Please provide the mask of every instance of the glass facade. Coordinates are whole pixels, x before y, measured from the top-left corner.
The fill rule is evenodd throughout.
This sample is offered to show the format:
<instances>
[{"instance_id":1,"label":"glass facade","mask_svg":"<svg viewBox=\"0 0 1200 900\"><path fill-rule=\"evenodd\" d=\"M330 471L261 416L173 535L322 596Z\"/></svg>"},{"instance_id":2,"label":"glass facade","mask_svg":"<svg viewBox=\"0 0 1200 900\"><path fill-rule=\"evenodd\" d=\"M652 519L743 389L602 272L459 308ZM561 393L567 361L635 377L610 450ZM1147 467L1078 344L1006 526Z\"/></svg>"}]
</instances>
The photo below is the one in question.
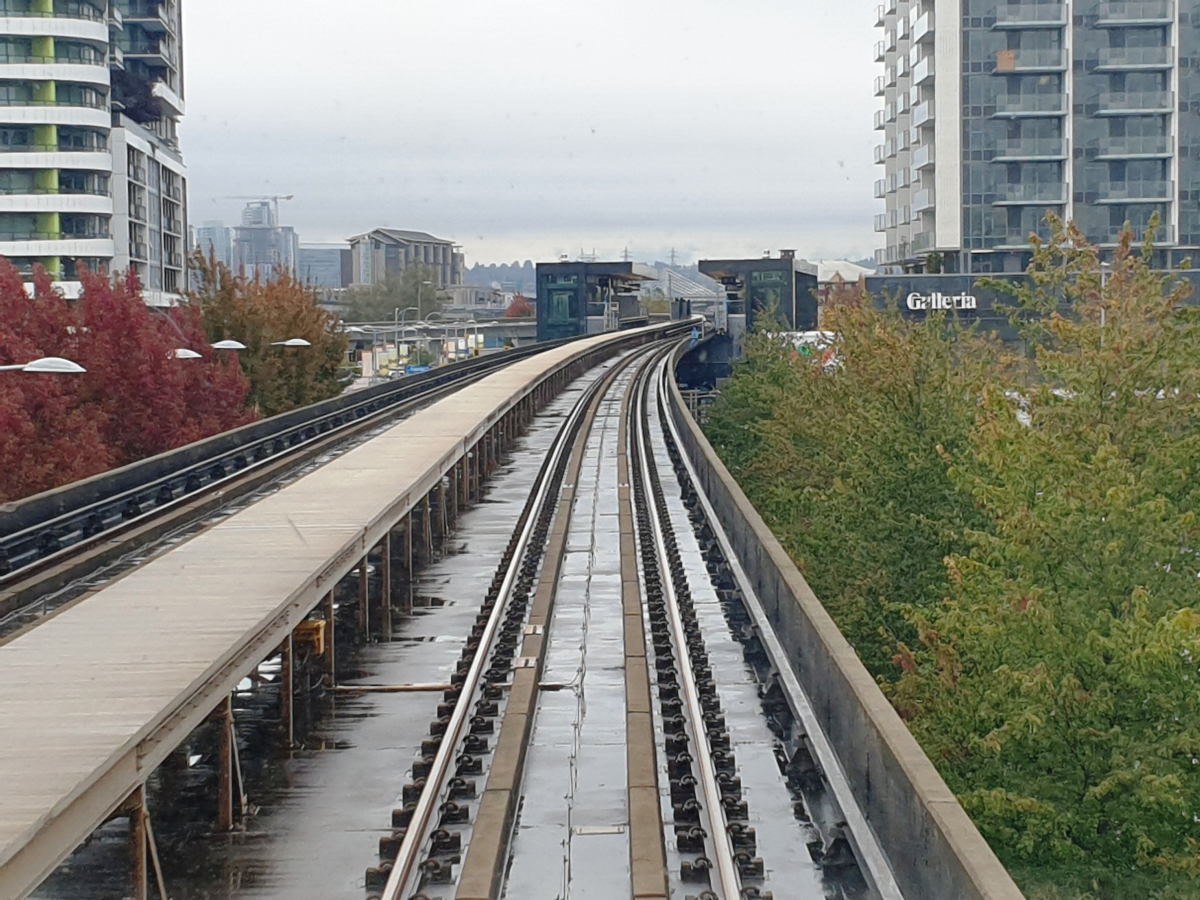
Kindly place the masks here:
<instances>
[{"instance_id":1,"label":"glass facade","mask_svg":"<svg viewBox=\"0 0 1200 900\"><path fill-rule=\"evenodd\" d=\"M1111 246L1127 221L1140 234L1157 221L1156 243L1163 248L1162 264L1174 265L1200 244L1200 0L913 0L879 7L879 22L888 38L876 49L886 71L876 88L886 104L879 120L888 139L877 151L877 160L887 166L887 176L875 189L887 204L875 227L888 237L876 260L895 271L922 271L929 253L938 253L945 271L1016 272L1027 266L1029 234L1044 234L1047 211L1075 221L1093 243ZM889 125L903 93L925 112L908 138ZM934 186L953 183L944 167L961 164L961 206L948 196L935 197ZM919 146L908 169L900 148L910 140ZM948 28L957 30L956 40L933 40ZM945 218L961 215L961 229L945 227ZM958 91L957 102L947 103L946 93ZM915 194L900 190L911 181ZM954 72L960 84L947 83Z\"/></svg>"}]
</instances>

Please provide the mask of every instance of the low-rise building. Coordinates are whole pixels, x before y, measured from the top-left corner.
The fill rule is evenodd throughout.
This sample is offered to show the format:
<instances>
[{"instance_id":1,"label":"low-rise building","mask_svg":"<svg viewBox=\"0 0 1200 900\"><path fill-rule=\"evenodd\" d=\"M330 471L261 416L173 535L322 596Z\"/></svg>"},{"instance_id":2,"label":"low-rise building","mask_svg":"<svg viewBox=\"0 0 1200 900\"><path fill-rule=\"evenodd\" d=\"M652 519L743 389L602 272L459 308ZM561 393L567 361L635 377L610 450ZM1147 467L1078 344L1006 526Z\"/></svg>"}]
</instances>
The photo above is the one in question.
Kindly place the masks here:
<instances>
[{"instance_id":1,"label":"low-rise building","mask_svg":"<svg viewBox=\"0 0 1200 900\"><path fill-rule=\"evenodd\" d=\"M398 278L405 269L416 263L433 269L437 288L447 288L464 284L465 258L460 248L454 242L438 238L424 232L379 228L350 239L352 255L352 286L371 286L385 283L390 278Z\"/></svg>"}]
</instances>

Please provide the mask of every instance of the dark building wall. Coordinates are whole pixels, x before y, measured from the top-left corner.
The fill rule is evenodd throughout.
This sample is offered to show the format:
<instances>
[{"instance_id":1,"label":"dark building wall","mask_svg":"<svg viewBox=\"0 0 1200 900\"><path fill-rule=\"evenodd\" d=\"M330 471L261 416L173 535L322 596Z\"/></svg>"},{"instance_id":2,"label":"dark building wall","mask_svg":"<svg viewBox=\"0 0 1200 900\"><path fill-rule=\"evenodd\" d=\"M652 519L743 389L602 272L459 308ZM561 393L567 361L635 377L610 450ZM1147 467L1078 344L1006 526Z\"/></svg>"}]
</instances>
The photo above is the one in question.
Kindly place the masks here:
<instances>
[{"instance_id":1,"label":"dark building wall","mask_svg":"<svg viewBox=\"0 0 1200 900\"><path fill-rule=\"evenodd\" d=\"M743 260L702 260L699 264L700 272L722 283L729 299L729 314L734 315L745 314L747 328L753 328L756 318L774 307L792 330L804 331L817 329L818 304L813 292L817 286L817 277L796 270L792 259L762 259Z\"/></svg>"}]
</instances>

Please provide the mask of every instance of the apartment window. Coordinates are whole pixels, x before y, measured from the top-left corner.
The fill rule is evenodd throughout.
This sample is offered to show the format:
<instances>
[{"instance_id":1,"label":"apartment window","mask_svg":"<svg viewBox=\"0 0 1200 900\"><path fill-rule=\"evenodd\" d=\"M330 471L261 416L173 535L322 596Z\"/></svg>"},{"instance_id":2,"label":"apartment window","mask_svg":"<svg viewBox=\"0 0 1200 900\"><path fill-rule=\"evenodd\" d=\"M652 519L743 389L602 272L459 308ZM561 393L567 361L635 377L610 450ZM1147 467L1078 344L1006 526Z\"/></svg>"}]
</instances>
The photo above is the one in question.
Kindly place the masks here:
<instances>
[{"instance_id":1,"label":"apartment window","mask_svg":"<svg viewBox=\"0 0 1200 900\"><path fill-rule=\"evenodd\" d=\"M0 83L0 106L28 105L32 101L33 87L30 82L4 81Z\"/></svg>"},{"instance_id":2,"label":"apartment window","mask_svg":"<svg viewBox=\"0 0 1200 900\"><path fill-rule=\"evenodd\" d=\"M61 106L70 106L100 109L106 105L106 95L88 85L61 82L57 84L56 103Z\"/></svg>"},{"instance_id":3,"label":"apartment window","mask_svg":"<svg viewBox=\"0 0 1200 900\"><path fill-rule=\"evenodd\" d=\"M106 216L85 214L63 214L60 218L63 237L82 238L107 238L110 234L110 218Z\"/></svg>"},{"instance_id":4,"label":"apartment window","mask_svg":"<svg viewBox=\"0 0 1200 900\"><path fill-rule=\"evenodd\" d=\"M103 151L108 149L108 136L106 132L98 130L71 126L58 126L58 145L60 151Z\"/></svg>"},{"instance_id":5,"label":"apartment window","mask_svg":"<svg viewBox=\"0 0 1200 900\"><path fill-rule=\"evenodd\" d=\"M566 322L571 320L570 309L573 292L565 291L551 291L547 308L548 320L552 322Z\"/></svg>"},{"instance_id":6,"label":"apartment window","mask_svg":"<svg viewBox=\"0 0 1200 900\"><path fill-rule=\"evenodd\" d=\"M33 132L31 128L17 127L0 127L0 151L20 152L30 150L33 145Z\"/></svg>"},{"instance_id":7,"label":"apartment window","mask_svg":"<svg viewBox=\"0 0 1200 900\"><path fill-rule=\"evenodd\" d=\"M104 196L109 196L109 175L95 172L63 170L59 176L59 188L61 193L68 194L88 194Z\"/></svg>"},{"instance_id":8,"label":"apartment window","mask_svg":"<svg viewBox=\"0 0 1200 900\"><path fill-rule=\"evenodd\" d=\"M0 194L29 194L34 192L34 173L30 170L0 170Z\"/></svg>"}]
</instances>

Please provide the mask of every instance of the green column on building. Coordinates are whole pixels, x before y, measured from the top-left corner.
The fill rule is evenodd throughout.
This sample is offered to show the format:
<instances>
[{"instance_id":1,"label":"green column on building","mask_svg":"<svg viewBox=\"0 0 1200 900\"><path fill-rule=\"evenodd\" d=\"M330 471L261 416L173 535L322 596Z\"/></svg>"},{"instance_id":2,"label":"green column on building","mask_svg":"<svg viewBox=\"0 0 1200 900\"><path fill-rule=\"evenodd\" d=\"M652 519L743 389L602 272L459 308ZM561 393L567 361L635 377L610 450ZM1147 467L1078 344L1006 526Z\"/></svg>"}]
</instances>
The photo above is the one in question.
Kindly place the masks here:
<instances>
[{"instance_id":1,"label":"green column on building","mask_svg":"<svg viewBox=\"0 0 1200 900\"><path fill-rule=\"evenodd\" d=\"M60 212L41 212L36 215L36 233L39 240L61 240L62 233ZM55 153L58 149L57 125L40 125L35 128L35 142L39 151ZM38 194L57 194L59 190L59 169L41 169L35 173L35 189ZM34 82L33 97L35 104L45 106L55 106L57 102L57 86L55 81ZM52 60L55 54L54 37L34 38L34 55ZM41 264L54 277L60 276L63 270L61 256L48 256L41 258ZM36 10L53 12L53 0L36 0L34 6Z\"/></svg>"}]
</instances>

